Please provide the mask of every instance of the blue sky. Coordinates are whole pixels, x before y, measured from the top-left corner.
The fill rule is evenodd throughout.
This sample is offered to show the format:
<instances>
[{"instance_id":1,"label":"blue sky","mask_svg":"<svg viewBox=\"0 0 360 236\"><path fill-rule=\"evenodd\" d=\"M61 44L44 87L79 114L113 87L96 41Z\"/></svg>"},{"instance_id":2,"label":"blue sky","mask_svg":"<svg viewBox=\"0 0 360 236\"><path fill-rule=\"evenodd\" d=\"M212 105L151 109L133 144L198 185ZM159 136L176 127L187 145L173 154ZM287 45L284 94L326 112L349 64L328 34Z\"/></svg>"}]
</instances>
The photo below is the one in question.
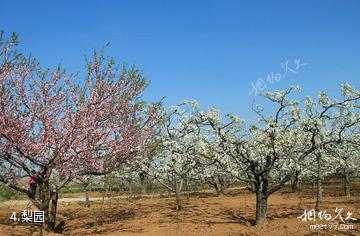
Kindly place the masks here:
<instances>
[{"instance_id":1,"label":"blue sky","mask_svg":"<svg viewBox=\"0 0 360 236\"><path fill-rule=\"evenodd\" d=\"M215 106L225 113L234 113L245 118L253 116L250 104L263 102L259 96L249 95L253 83L263 78L269 90L280 90L294 84L300 85L303 89L302 94L316 96L318 90L324 90L336 97L339 93L339 84L347 82L360 88L360 1L201 1L102 1L9 1L1 3L0 26L7 34L14 31L20 34L21 51L27 54L31 52L44 66L55 67L59 62L70 72L84 71L84 55L91 55L93 48L100 48L108 42L112 45L105 51L108 55L113 56L120 62L134 63L143 70L146 78L152 82L145 93L146 100L155 101L166 95L165 106L174 105L184 99L197 99L203 107ZM286 76L272 83L266 81L266 76L271 73L283 73L285 68L280 66L287 61L290 68L294 68L294 59L299 59L308 65L298 68L297 75L288 71Z\"/></svg>"}]
</instances>

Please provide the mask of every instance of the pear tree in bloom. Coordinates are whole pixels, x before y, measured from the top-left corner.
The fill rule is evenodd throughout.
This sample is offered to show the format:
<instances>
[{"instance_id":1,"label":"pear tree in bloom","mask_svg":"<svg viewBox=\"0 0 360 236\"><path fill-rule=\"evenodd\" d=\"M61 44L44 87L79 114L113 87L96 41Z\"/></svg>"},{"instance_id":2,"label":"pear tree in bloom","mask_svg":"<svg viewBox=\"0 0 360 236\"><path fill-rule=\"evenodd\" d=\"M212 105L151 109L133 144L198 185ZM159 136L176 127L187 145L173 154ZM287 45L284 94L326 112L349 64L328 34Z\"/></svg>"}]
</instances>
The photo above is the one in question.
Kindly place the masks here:
<instances>
[{"instance_id":1,"label":"pear tree in bloom","mask_svg":"<svg viewBox=\"0 0 360 236\"><path fill-rule=\"evenodd\" d=\"M304 114L302 125L306 131L310 131L312 138L311 142L317 144L317 150L313 152L308 161L314 160L315 165L307 165L312 173L311 167L316 166L316 177L317 197L315 208L317 211L321 209L322 189L322 175L327 175L334 174L336 169L336 158L331 153L332 146L340 146L346 143L349 139L348 135L351 130L359 124L360 120L359 112L360 92L346 83L341 86L342 96L341 100L334 99L330 99L324 91L319 92L318 101L314 102L311 97L307 97L305 101Z\"/></svg>"},{"instance_id":2,"label":"pear tree in bloom","mask_svg":"<svg viewBox=\"0 0 360 236\"><path fill-rule=\"evenodd\" d=\"M340 175L343 179L343 185L344 195L348 197L350 196L350 188L349 184L351 176L355 177L359 175L360 164L359 151L360 140L359 107L357 104L352 104L351 108L345 109L341 109L339 123L343 123L343 126L349 127L346 132L342 132L341 142L336 143L328 146L327 149L328 153L334 157L337 161L335 166L336 174Z\"/></svg>"},{"instance_id":3,"label":"pear tree in bloom","mask_svg":"<svg viewBox=\"0 0 360 236\"><path fill-rule=\"evenodd\" d=\"M128 200L132 202L133 196L133 189L135 185L136 184L140 182L141 184L139 174L142 170L141 169L137 163L138 162L146 161L147 160L139 159L134 160L129 160L123 163L122 164L117 170L112 172L110 177L116 181L112 181L119 187L123 186L123 189L127 190L128 194Z\"/></svg>"},{"instance_id":4,"label":"pear tree in bloom","mask_svg":"<svg viewBox=\"0 0 360 236\"><path fill-rule=\"evenodd\" d=\"M335 158L335 162L331 169L334 169L335 174L340 176L343 180L343 192L345 196L350 197L350 178L359 176L360 163L359 152L359 148L349 143L342 143L340 144L333 145L328 149L329 155Z\"/></svg>"},{"instance_id":5,"label":"pear tree in bloom","mask_svg":"<svg viewBox=\"0 0 360 236\"><path fill-rule=\"evenodd\" d=\"M200 161L199 169L198 173L195 177L198 181L206 184L213 188L216 192L217 196L223 196L228 188L232 186L238 179L230 172L231 166L227 163L221 163L224 158L220 157L216 157L209 155L205 158L201 158L202 154L201 153L198 157Z\"/></svg>"},{"instance_id":6,"label":"pear tree in bloom","mask_svg":"<svg viewBox=\"0 0 360 236\"><path fill-rule=\"evenodd\" d=\"M289 99L289 94L294 90L300 89L295 86L286 91L266 92L265 97L276 105L277 107L273 115L266 114L261 106L257 106L253 109L259 117L259 122L246 127L241 120L235 116L229 116L230 122L222 122L215 110L211 110L206 114L199 113L199 117L198 122L211 127L214 135L220 138L223 142L217 147L220 147L225 156L229 156L238 167L239 179L249 183L256 194L256 225L264 224L266 220L267 202L269 196L283 187L289 181L296 171L300 169L300 163L306 158L317 150L322 148L326 145L339 140L339 136L348 126L339 125L334 121L337 115L332 115L333 110L337 110L344 106L350 106L359 99L358 93L350 87L344 90L353 91L343 95L343 100L329 102L328 104L322 103L324 98L320 98L319 105L307 105L306 111L302 112L299 102L295 101ZM330 131L325 129L332 124Z\"/></svg>"},{"instance_id":7,"label":"pear tree in bloom","mask_svg":"<svg viewBox=\"0 0 360 236\"><path fill-rule=\"evenodd\" d=\"M195 106L196 111L193 115L193 120L195 120L199 126L199 130L202 134L202 145L197 151L197 159L200 164L198 174L195 178L200 182L204 183L215 189L218 196L222 196L229 187L235 182L244 178L244 172L238 170L236 163L234 163L230 156L221 149L222 139L218 136L214 134L212 128L206 125L202 124L200 120L205 116L209 117L213 121L220 121L220 116L219 111L214 108L211 108L206 111L201 111L198 106ZM243 121L230 115L228 116L234 118L233 122L237 122L242 125Z\"/></svg>"},{"instance_id":8,"label":"pear tree in bloom","mask_svg":"<svg viewBox=\"0 0 360 236\"><path fill-rule=\"evenodd\" d=\"M330 155L326 152L320 149L307 157L303 162L305 167L302 174L308 179L313 180L316 184L316 201L315 208L318 212L320 210L323 193L322 183L326 177L333 176L336 172L336 167L337 159Z\"/></svg>"},{"instance_id":9,"label":"pear tree in bloom","mask_svg":"<svg viewBox=\"0 0 360 236\"><path fill-rule=\"evenodd\" d=\"M141 164L142 168L146 173L157 181L171 192L175 193L176 199L176 209L180 211L183 207L181 196L181 192L186 181L192 178L197 174L196 171L199 165L196 156L197 150L201 147L202 143L201 141L202 137L199 133L199 129L192 120L192 114L193 110L192 106L187 106L186 102L185 102L179 106L174 106L171 113L164 125L161 137L161 143L159 148L155 155L151 155L151 160L145 165L143 161Z\"/></svg>"},{"instance_id":10,"label":"pear tree in bloom","mask_svg":"<svg viewBox=\"0 0 360 236\"><path fill-rule=\"evenodd\" d=\"M34 59L25 57L16 51L17 39L15 35L9 40L5 42L1 33L0 42L0 181L16 190L27 194L36 207L45 212L45 222L49 229L54 229L55 225L57 198L57 193L72 180L79 175L95 174L100 175L111 171L124 161L132 158L147 147L151 138L157 130L161 114L160 104L146 105L140 100L141 95L147 84L140 72L135 68L118 67L111 58L105 57L103 53L94 53L93 59L86 62L85 86L76 85L76 77L67 75L64 70L59 67L52 71L48 69L44 71ZM38 195L35 199L23 185L21 179L25 177L31 177L37 180L37 189ZM53 181L53 175L59 175L58 181Z\"/></svg>"},{"instance_id":11,"label":"pear tree in bloom","mask_svg":"<svg viewBox=\"0 0 360 236\"><path fill-rule=\"evenodd\" d=\"M238 171L233 171L238 179L248 183L256 194L256 225L263 224L266 218L267 200L270 195L280 189L289 179L292 176L294 167L297 164L295 159L312 152L308 150L294 157L295 149L299 141L306 136L301 135L297 130L297 125L294 121L298 115L298 103L288 100L287 96L295 87L286 92L276 92L266 94L267 98L279 105L275 116L266 117L259 106L255 110L260 117L258 125L253 125L246 127L243 121L235 115L228 115L229 122L222 122L216 110L211 108L207 113L199 113L198 121L201 125L210 127L212 132L212 136L220 140L217 152L223 153L223 157L229 157L231 161L236 165Z\"/></svg>"}]
</instances>

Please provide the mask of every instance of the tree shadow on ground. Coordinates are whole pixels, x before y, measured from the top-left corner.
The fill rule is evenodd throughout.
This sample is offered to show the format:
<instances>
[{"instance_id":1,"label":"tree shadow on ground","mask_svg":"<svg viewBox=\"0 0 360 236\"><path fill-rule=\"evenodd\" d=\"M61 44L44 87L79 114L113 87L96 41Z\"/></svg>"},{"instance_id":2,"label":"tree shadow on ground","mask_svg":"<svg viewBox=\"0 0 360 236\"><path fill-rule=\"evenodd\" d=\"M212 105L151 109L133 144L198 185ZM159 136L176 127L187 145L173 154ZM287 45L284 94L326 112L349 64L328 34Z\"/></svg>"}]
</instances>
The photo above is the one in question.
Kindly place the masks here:
<instances>
[{"instance_id":1,"label":"tree shadow on ground","mask_svg":"<svg viewBox=\"0 0 360 236\"><path fill-rule=\"evenodd\" d=\"M343 204L350 205L359 206L359 200L357 199L347 199L345 196L343 199L339 199L331 200L325 199L324 202L326 204Z\"/></svg>"},{"instance_id":2,"label":"tree shadow on ground","mask_svg":"<svg viewBox=\"0 0 360 236\"><path fill-rule=\"evenodd\" d=\"M41 235L41 233L40 232L45 230L42 223L31 223L13 222L8 220L0 219L0 225L11 225L11 227L15 230L9 234L8 235L16 236L31 235ZM62 233L64 229L65 223L66 222L62 221L55 227L54 232L57 233ZM20 228L24 229L23 230L18 231L19 227Z\"/></svg>"},{"instance_id":3,"label":"tree shadow on ground","mask_svg":"<svg viewBox=\"0 0 360 236\"><path fill-rule=\"evenodd\" d=\"M109 207L102 209L101 208L94 210L90 211L90 209L78 209L68 210L63 212L59 212L59 215L65 218L64 224L59 225L59 231L64 232L73 232L79 230L83 230L97 234L102 233L109 232L113 230L123 230L127 231L132 230L127 228L123 225L124 221L132 220L138 217L141 217L147 214L147 212L143 212L136 209L119 209L116 207ZM116 228L112 229L109 225L116 225ZM139 232L143 229L137 229L136 232ZM65 221L67 222L65 225Z\"/></svg>"},{"instance_id":4,"label":"tree shadow on ground","mask_svg":"<svg viewBox=\"0 0 360 236\"><path fill-rule=\"evenodd\" d=\"M231 209L227 209L223 211L219 214L225 217L225 219L230 220L230 222L225 222L228 223L237 223L241 224L245 226L253 226L255 225L255 221L253 216L247 215L241 212L241 214L239 211L239 214L233 210Z\"/></svg>"},{"instance_id":5,"label":"tree shadow on ground","mask_svg":"<svg viewBox=\"0 0 360 236\"><path fill-rule=\"evenodd\" d=\"M42 224L35 224L31 223L24 225L23 223L15 222L5 222L1 221L0 224L0 225L4 225L8 226L11 225L13 232L6 234L8 235L15 236L34 235L40 235L40 231L43 229ZM22 228L22 230L19 230L19 228Z\"/></svg>"},{"instance_id":6,"label":"tree shadow on ground","mask_svg":"<svg viewBox=\"0 0 360 236\"><path fill-rule=\"evenodd\" d=\"M247 189L229 189L228 191L227 189L225 196L232 197L240 196L243 195L248 194L246 195L250 194L254 194L252 192Z\"/></svg>"},{"instance_id":7,"label":"tree shadow on ground","mask_svg":"<svg viewBox=\"0 0 360 236\"><path fill-rule=\"evenodd\" d=\"M204 192L198 191L200 192L193 192L189 193L189 196L193 198L209 198L216 197L217 195L216 193L212 192Z\"/></svg>"}]
</instances>

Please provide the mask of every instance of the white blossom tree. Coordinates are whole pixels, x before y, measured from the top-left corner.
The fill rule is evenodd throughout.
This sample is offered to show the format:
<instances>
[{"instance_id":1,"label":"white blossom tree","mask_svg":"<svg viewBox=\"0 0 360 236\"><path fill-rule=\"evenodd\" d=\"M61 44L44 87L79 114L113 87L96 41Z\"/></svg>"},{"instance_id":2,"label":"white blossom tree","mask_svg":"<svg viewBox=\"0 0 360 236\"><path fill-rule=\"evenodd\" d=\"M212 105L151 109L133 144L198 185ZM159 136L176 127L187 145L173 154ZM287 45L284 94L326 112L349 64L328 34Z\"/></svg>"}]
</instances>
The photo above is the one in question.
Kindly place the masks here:
<instances>
[{"instance_id":1,"label":"white blossom tree","mask_svg":"<svg viewBox=\"0 0 360 236\"><path fill-rule=\"evenodd\" d=\"M214 108L205 113L200 111L197 114L199 124L212 128L213 136L222 139L218 151L224 153L223 157L230 157L238 166L239 179L249 183L256 194L256 225L260 225L266 222L267 200L269 196L283 187L300 167L300 163L311 155L321 155L321 149L332 143L340 141L345 130L357 123L358 119L350 118L351 122L339 123L339 111L354 107L359 99L359 92L348 85L342 85L343 97L342 101L330 100L324 92L320 93L318 103L313 102L309 96L306 100L303 111L298 101L289 100L289 92L300 89L295 86L286 91L266 92L265 97L278 106L273 115L266 115L262 107L258 105L253 109L259 117L259 123L251 125L247 128L239 118L232 115L227 117L230 121L226 123L222 122L218 113Z\"/></svg>"},{"instance_id":2,"label":"white blossom tree","mask_svg":"<svg viewBox=\"0 0 360 236\"><path fill-rule=\"evenodd\" d=\"M192 178L196 173L195 169L199 166L196 156L197 151L201 148L202 143L200 134L196 123L192 122L192 106L184 106L188 103L186 102L178 106L174 106L164 125L163 133L160 139L160 145L156 154L150 156L150 162L141 162L142 169L150 176L158 181L162 185L170 191L176 194L176 209L180 210L183 208L181 196L181 192L185 182ZM181 108L186 107L186 109Z\"/></svg>"}]
</instances>

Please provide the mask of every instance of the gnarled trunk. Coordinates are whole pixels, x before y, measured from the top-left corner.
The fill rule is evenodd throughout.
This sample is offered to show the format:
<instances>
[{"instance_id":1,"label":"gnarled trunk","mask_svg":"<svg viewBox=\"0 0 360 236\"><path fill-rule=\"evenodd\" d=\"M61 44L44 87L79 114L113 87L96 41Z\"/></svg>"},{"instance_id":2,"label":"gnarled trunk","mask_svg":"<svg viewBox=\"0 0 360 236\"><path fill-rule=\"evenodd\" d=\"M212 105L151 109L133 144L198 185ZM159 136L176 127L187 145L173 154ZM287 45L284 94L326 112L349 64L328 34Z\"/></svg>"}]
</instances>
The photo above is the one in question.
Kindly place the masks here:
<instances>
[{"instance_id":1,"label":"gnarled trunk","mask_svg":"<svg viewBox=\"0 0 360 236\"><path fill-rule=\"evenodd\" d=\"M88 207L90 207L89 193L91 190L90 176L89 178L88 176L84 182L83 180L83 185L85 193L85 205Z\"/></svg>"},{"instance_id":2,"label":"gnarled trunk","mask_svg":"<svg viewBox=\"0 0 360 236\"><path fill-rule=\"evenodd\" d=\"M224 195L226 190L229 186L230 185L228 180L224 176L219 174L219 175L215 176L217 177L212 177L207 183L215 189L217 196L222 196Z\"/></svg>"},{"instance_id":3,"label":"gnarled trunk","mask_svg":"<svg viewBox=\"0 0 360 236\"><path fill-rule=\"evenodd\" d=\"M224 191L221 185L215 184L215 189L218 197L220 197L224 195Z\"/></svg>"},{"instance_id":4,"label":"gnarled trunk","mask_svg":"<svg viewBox=\"0 0 360 236\"><path fill-rule=\"evenodd\" d=\"M56 213L56 208L50 215L50 201L52 197L52 195L50 187L48 182L46 181L42 181L42 182L38 184L38 190L37 188L39 200L37 201L41 204L37 206L39 210L44 212L44 228L48 229L50 231L54 231L55 227Z\"/></svg>"},{"instance_id":5,"label":"gnarled trunk","mask_svg":"<svg viewBox=\"0 0 360 236\"><path fill-rule=\"evenodd\" d=\"M322 189L321 172L320 163L321 159L321 155L319 154L317 154L317 171L316 188L316 200L315 209L317 212L320 211L321 206L322 194Z\"/></svg>"},{"instance_id":6,"label":"gnarled trunk","mask_svg":"<svg viewBox=\"0 0 360 236\"><path fill-rule=\"evenodd\" d=\"M212 186L215 190L218 197L223 195L223 192L220 185L215 181L211 182L213 181L208 181L208 183L207 181L208 185Z\"/></svg>"},{"instance_id":7,"label":"gnarled trunk","mask_svg":"<svg viewBox=\"0 0 360 236\"><path fill-rule=\"evenodd\" d=\"M133 199L133 190L132 187L133 189L133 184L131 180L128 182L128 200L130 203Z\"/></svg>"},{"instance_id":8,"label":"gnarled trunk","mask_svg":"<svg viewBox=\"0 0 360 236\"><path fill-rule=\"evenodd\" d=\"M266 222L267 207L268 191L268 176L264 175L260 177L259 177L256 183L255 182L256 198L256 212L255 225L258 226L264 225Z\"/></svg>"},{"instance_id":9,"label":"gnarled trunk","mask_svg":"<svg viewBox=\"0 0 360 236\"><path fill-rule=\"evenodd\" d=\"M178 183L175 179L175 189L176 205L176 210L182 210L183 206L182 205L181 192L183 184L183 179L180 179L180 180Z\"/></svg>"},{"instance_id":10,"label":"gnarled trunk","mask_svg":"<svg viewBox=\"0 0 360 236\"><path fill-rule=\"evenodd\" d=\"M291 189L293 193L299 192L299 181L300 180L296 179L292 182Z\"/></svg>"},{"instance_id":11,"label":"gnarled trunk","mask_svg":"<svg viewBox=\"0 0 360 236\"><path fill-rule=\"evenodd\" d=\"M142 195L146 195L150 193L152 189L152 180L147 176L145 172L141 172L140 174L139 172L139 176L140 182Z\"/></svg>"},{"instance_id":12,"label":"gnarled trunk","mask_svg":"<svg viewBox=\"0 0 360 236\"><path fill-rule=\"evenodd\" d=\"M218 193L218 196L222 196L224 195L226 190L229 186L229 183L227 179L224 175L218 175L218 183L219 185L218 190L220 190L216 193Z\"/></svg>"},{"instance_id":13,"label":"gnarled trunk","mask_svg":"<svg viewBox=\"0 0 360 236\"><path fill-rule=\"evenodd\" d=\"M348 173L345 173L343 176L343 183L344 189L344 193L346 197L350 197L350 192L349 181L349 177Z\"/></svg>"},{"instance_id":14,"label":"gnarled trunk","mask_svg":"<svg viewBox=\"0 0 360 236\"><path fill-rule=\"evenodd\" d=\"M50 229L54 230L56 225L57 206L58 200L58 194L55 190L51 192L51 206L50 210L49 219L48 225Z\"/></svg>"},{"instance_id":15,"label":"gnarled trunk","mask_svg":"<svg viewBox=\"0 0 360 236\"><path fill-rule=\"evenodd\" d=\"M291 192L295 193L298 192L299 192L299 187L300 183L299 176L300 172L296 171L298 172L295 172L295 174L291 179Z\"/></svg>"},{"instance_id":16,"label":"gnarled trunk","mask_svg":"<svg viewBox=\"0 0 360 236\"><path fill-rule=\"evenodd\" d=\"M85 205L88 207L90 207L89 192L88 190L85 190Z\"/></svg>"},{"instance_id":17,"label":"gnarled trunk","mask_svg":"<svg viewBox=\"0 0 360 236\"><path fill-rule=\"evenodd\" d=\"M187 200L191 199L190 198L190 193L189 180L190 179L186 178L186 192Z\"/></svg>"},{"instance_id":18,"label":"gnarled trunk","mask_svg":"<svg viewBox=\"0 0 360 236\"><path fill-rule=\"evenodd\" d=\"M256 196L256 220L255 224L258 226L263 225L266 223L267 205L267 194L262 191L257 191Z\"/></svg>"}]
</instances>

